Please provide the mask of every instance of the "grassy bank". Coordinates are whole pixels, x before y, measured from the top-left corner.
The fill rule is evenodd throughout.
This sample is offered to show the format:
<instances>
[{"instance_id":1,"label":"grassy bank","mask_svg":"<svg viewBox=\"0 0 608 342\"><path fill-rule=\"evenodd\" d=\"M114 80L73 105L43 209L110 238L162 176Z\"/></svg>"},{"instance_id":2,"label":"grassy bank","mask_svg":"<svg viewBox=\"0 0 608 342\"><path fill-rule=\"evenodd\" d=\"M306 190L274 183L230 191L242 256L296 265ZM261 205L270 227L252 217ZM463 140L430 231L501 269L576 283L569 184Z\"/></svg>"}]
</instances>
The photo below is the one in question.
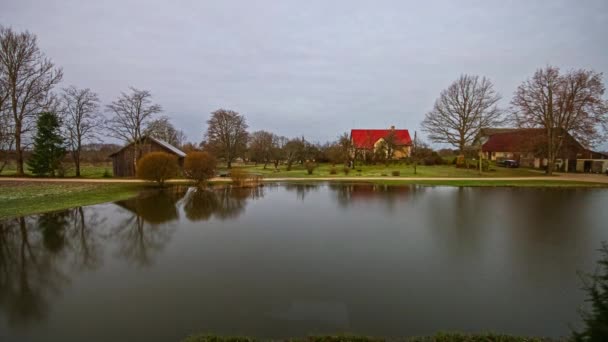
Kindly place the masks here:
<instances>
[{"instance_id":1,"label":"grassy bank","mask_svg":"<svg viewBox=\"0 0 608 342\"><path fill-rule=\"evenodd\" d=\"M69 208L78 206L89 205L112 201L123 200L134 196L147 185L142 184L112 184L90 183L54 183L32 182L4 182L0 180L0 219L36 213L40 213Z\"/></svg>"},{"instance_id":2,"label":"grassy bank","mask_svg":"<svg viewBox=\"0 0 608 342\"><path fill-rule=\"evenodd\" d=\"M531 337L521 337L497 334L470 334L448 333L439 333L432 336L413 337L405 338L389 338L347 335L309 336L311 337L280 339L271 339L274 341L306 342L377 342L392 341L415 342L541 342L560 341L555 339ZM248 342L267 341L270 339L259 339L247 337L231 337L212 335L193 335L182 340L182 342Z\"/></svg>"},{"instance_id":3,"label":"grassy bank","mask_svg":"<svg viewBox=\"0 0 608 342\"><path fill-rule=\"evenodd\" d=\"M522 168L507 168L492 166L491 171L484 172L480 175L479 171L475 169L471 169L457 168L453 165L418 166L415 175L413 166L402 163L391 164L387 166L383 164L358 166L353 169L346 175L343 171L343 166L339 165L333 166L327 163L323 163L318 165L313 174L309 176L304 166L300 165L294 165L290 171L287 171L285 165L281 165L278 170L274 169L273 165L268 165L265 170L262 164L254 165L238 165L235 166L246 170L249 172L261 174L265 177L278 177L282 178L299 177L334 177L338 178L359 176L364 177L373 177L392 176L394 171L399 172L399 176L394 176L397 178L420 177L456 177L460 178L485 177L531 177L544 175L541 171ZM335 169L336 173L332 174L332 169Z\"/></svg>"},{"instance_id":4,"label":"grassy bank","mask_svg":"<svg viewBox=\"0 0 608 342\"><path fill-rule=\"evenodd\" d=\"M81 178L89 179L104 178L104 175L112 175L112 163L99 163L95 164L89 163L83 163L81 166ZM15 176L17 171L16 164L14 163L8 163L0 174L0 176L6 176L8 177ZM75 171L71 164L66 164L67 166L65 177L75 177ZM25 166L25 175L29 177L29 176L33 176L27 168L27 163Z\"/></svg>"},{"instance_id":5,"label":"grassy bank","mask_svg":"<svg viewBox=\"0 0 608 342\"><path fill-rule=\"evenodd\" d=\"M372 180L370 183L388 185L403 185L412 184L434 186L476 187L539 187L562 188L607 188L608 184L606 183L585 182L579 181L555 180L476 180L415 180L417 181L404 179L402 180Z\"/></svg>"}]
</instances>

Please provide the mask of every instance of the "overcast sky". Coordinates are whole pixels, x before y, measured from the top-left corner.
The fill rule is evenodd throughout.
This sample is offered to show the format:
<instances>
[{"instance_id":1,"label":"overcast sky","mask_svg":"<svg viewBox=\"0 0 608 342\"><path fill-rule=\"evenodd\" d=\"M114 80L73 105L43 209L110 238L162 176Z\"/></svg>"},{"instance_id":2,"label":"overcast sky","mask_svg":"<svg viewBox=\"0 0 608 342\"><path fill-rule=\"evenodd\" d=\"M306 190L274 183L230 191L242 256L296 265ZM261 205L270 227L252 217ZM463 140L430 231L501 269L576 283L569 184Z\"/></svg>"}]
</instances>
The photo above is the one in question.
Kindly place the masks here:
<instances>
[{"instance_id":1,"label":"overcast sky","mask_svg":"<svg viewBox=\"0 0 608 342\"><path fill-rule=\"evenodd\" d=\"M384 128L392 125L418 131L425 113L429 111L440 92L462 73L478 74L489 77L503 97L502 105L507 106L516 87L539 67L551 64L563 69L588 68L608 74L608 1L487 1L258 1L170 1L0 0L0 24L36 33L41 49L64 70L63 86L88 87L99 93L104 103L108 103L131 86L149 90L177 127L185 131L190 140L201 140L209 113L218 108L232 109L244 114L252 130L265 129L287 136L303 135L314 141L327 141L352 128Z\"/></svg>"}]
</instances>

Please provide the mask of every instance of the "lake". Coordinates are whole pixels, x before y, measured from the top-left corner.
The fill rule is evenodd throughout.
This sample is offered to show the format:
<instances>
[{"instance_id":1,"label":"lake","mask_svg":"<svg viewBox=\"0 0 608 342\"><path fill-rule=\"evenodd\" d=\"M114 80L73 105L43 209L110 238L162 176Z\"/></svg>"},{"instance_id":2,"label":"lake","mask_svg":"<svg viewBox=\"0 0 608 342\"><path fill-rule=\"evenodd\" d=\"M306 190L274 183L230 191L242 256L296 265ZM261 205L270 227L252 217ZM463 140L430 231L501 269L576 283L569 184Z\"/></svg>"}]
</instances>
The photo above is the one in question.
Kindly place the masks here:
<instances>
[{"instance_id":1,"label":"lake","mask_svg":"<svg viewBox=\"0 0 608 342\"><path fill-rule=\"evenodd\" d=\"M577 271L593 271L601 241L608 240L608 190L597 189L472 188L354 184L282 184L253 189L224 189L202 190L179 188L147 192L134 199L27 217L0 222L0 341L177 341L191 333L200 332L273 338L342 332L391 337L430 334L440 331L492 332L553 337L568 335L571 327L581 324L577 310L585 301Z\"/></svg>"}]
</instances>

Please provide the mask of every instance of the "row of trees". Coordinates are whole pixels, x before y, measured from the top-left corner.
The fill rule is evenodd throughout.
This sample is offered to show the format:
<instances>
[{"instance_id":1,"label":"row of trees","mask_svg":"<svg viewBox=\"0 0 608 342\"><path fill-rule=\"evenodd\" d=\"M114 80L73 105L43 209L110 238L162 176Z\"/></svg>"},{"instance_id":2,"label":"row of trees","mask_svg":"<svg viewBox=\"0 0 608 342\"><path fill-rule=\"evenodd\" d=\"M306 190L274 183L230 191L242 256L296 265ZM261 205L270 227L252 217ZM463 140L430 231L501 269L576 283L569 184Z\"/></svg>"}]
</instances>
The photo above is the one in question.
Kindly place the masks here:
<instances>
[{"instance_id":1,"label":"row of trees","mask_svg":"<svg viewBox=\"0 0 608 342\"><path fill-rule=\"evenodd\" d=\"M24 175L24 148L31 144L31 139L42 113L56 113L63 140L56 142L62 144L71 155L74 163L76 175L80 177L80 163L83 144L99 141L102 135L109 135L125 142L134 142L139 147L140 138L145 135L153 136L177 146L182 145L186 139L184 133L174 127L166 116L155 117L163 111L161 106L152 102L150 91L132 88L126 93L122 92L118 99L104 107L109 119L104 115L99 97L95 92L87 88L81 89L73 86L57 91L53 90L62 80L63 72L39 49L36 36L28 32L17 32L9 28L0 27L0 150L3 154L0 169L6 164L10 151L15 151L18 175ZM51 119L49 115L41 122L48 124Z\"/></svg>"},{"instance_id":2,"label":"row of trees","mask_svg":"<svg viewBox=\"0 0 608 342\"><path fill-rule=\"evenodd\" d=\"M308 160L337 163L349 163L351 156L351 142L348 133L341 135L337 141L324 144L312 143L308 141L303 137L289 138L263 130L256 131L252 133L247 132L248 125L244 116L232 110L221 109L211 113L211 117L207 122L206 140L202 147L226 161L229 169L236 158L246 158L256 163L264 164L264 169L269 164L274 164L275 168L283 161L289 171L294 164L302 164Z\"/></svg>"},{"instance_id":3,"label":"row of trees","mask_svg":"<svg viewBox=\"0 0 608 342\"><path fill-rule=\"evenodd\" d=\"M547 172L552 173L556 159L566 137L566 131L584 145L591 146L601 141L608 132L608 102L602 98L605 91L601 73L583 69L572 70L561 74L559 68L548 66L536 71L534 75L519 86L514 94L509 109L502 109L497 106L501 96L494 89L493 83L485 77L463 75L451 84L446 90L442 91L432 110L426 114L421 126L431 141L452 145L462 153L476 142L482 129L506 124L522 128L542 128L545 133L548 164Z\"/></svg>"}]
</instances>

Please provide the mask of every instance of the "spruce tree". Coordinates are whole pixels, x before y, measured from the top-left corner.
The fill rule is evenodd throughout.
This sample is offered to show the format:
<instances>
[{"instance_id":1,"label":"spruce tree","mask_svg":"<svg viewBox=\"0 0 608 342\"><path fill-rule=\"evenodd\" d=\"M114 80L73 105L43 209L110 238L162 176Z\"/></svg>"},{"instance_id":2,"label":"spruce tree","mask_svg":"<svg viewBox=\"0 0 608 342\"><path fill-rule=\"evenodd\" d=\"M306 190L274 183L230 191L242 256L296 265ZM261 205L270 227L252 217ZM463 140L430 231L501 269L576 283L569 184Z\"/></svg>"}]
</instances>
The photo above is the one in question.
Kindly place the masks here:
<instances>
[{"instance_id":1,"label":"spruce tree","mask_svg":"<svg viewBox=\"0 0 608 342\"><path fill-rule=\"evenodd\" d=\"M587 275L583 277L584 288L587 292L587 297L586 301L590 303L591 307L590 311L582 312L582 316L585 326L583 330L579 332L574 332L573 337L573 341L588 342L593 342L608 341L608 242L603 242L600 250L602 256L598 263L598 269L592 274Z\"/></svg>"},{"instance_id":2,"label":"spruce tree","mask_svg":"<svg viewBox=\"0 0 608 342\"><path fill-rule=\"evenodd\" d=\"M55 171L59 169L61 161L64 157L66 152L64 140L60 133L60 122L57 114L50 112L41 113L37 121L37 132L34 141L33 153L28 162L29 169L34 175L38 176L55 175Z\"/></svg>"}]
</instances>

